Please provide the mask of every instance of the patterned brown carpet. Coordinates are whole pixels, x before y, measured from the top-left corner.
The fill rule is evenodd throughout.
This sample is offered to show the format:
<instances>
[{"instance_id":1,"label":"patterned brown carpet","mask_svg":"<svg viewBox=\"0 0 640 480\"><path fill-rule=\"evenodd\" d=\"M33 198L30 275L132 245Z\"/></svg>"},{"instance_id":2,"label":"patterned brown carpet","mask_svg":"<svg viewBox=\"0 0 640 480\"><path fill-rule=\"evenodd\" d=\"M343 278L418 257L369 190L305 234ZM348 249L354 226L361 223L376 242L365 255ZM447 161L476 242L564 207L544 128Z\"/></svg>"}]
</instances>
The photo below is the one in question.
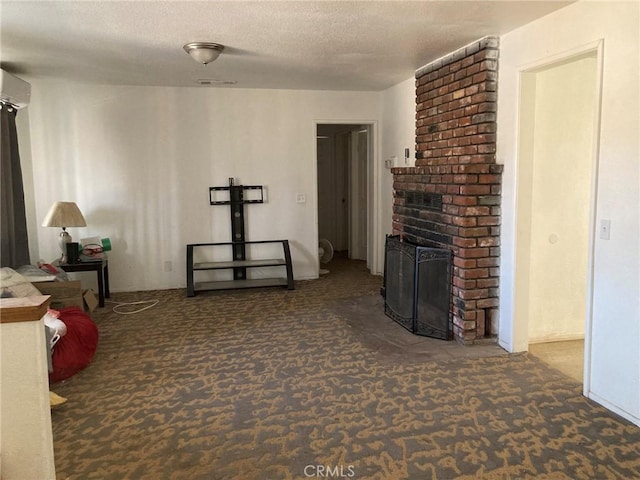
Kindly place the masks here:
<instances>
[{"instance_id":1,"label":"patterned brown carpet","mask_svg":"<svg viewBox=\"0 0 640 480\"><path fill-rule=\"evenodd\" d=\"M640 478L640 429L582 397L580 385L527 354L436 362L408 352L406 363L397 352L389 353L362 339L360 330L352 328L345 314L344 302L376 305L381 279L368 275L360 261L331 266L332 274L315 281L297 282L297 290L271 289L204 293L187 299L183 290L115 294L113 300L123 302L159 298L158 306L136 315L120 315L103 308L92 315L102 333L96 357L88 368L52 389L70 400L52 411L58 479L293 479L316 478L394 479L629 479ZM367 314L378 317L382 313L373 309Z\"/></svg>"}]
</instances>

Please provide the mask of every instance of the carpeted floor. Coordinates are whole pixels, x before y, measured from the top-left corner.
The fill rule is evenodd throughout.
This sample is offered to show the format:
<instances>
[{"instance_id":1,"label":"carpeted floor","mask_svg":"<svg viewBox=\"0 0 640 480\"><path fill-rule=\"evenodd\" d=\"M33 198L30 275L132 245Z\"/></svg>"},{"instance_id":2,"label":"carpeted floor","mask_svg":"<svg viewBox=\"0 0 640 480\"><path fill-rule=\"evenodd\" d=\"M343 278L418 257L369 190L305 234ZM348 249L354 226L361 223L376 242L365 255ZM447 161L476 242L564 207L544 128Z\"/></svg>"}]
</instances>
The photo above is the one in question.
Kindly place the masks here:
<instances>
[{"instance_id":1,"label":"carpeted floor","mask_svg":"<svg viewBox=\"0 0 640 480\"><path fill-rule=\"evenodd\" d=\"M114 294L115 302L160 299L158 306L136 315L120 315L103 308L93 314L102 338L92 365L67 381L52 387L69 402L54 408L52 415L58 479L291 479L320 478L393 479L629 479L640 478L640 430L583 397L579 384L527 354L505 355L496 347L493 356L456 355L434 356L420 349L430 347L418 337L402 346L402 336L380 311L380 278L368 275L361 261L331 267L332 273L315 281L297 282L297 290L271 289L203 293L188 299L183 290ZM444 350L474 352L473 348L442 342ZM376 336L365 328L369 315L373 332L392 332Z\"/></svg>"}]
</instances>

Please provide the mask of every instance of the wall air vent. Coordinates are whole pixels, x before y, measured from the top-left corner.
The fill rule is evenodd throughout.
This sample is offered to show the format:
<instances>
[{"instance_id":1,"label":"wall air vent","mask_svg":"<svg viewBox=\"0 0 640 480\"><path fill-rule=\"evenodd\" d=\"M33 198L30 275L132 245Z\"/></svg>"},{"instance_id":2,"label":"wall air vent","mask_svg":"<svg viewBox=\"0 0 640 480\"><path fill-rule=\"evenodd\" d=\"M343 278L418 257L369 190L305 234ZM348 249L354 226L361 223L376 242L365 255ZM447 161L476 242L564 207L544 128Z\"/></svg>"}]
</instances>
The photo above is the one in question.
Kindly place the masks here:
<instances>
[{"instance_id":1,"label":"wall air vent","mask_svg":"<svg viewBox=\"0 0 640 480\"><path fill-rule=\"evenodd\" d=\"M204 86L219 86L234 85L238 82L237 81L231 80L209 79L199 79L196 81L199 85Z\"/></svg>"}]
</instances>

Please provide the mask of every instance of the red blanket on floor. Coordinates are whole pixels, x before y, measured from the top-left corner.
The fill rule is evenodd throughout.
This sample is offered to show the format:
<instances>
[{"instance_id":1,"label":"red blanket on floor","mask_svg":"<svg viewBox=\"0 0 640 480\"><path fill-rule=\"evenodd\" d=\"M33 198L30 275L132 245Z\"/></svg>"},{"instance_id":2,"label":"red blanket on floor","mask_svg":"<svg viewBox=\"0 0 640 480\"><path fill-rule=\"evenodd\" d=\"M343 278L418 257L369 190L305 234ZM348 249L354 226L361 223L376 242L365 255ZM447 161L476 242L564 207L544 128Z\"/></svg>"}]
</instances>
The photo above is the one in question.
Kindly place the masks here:
<instances>
[{"instance_id":1,"label":"red blanket on floor","mask_svg":"<svg viewBox=\"0 0 640 480\"><path fill-rule=\"evenodd\" d=\"M50 384L67 379L90 364L96 351L99 337L97 327L91 318L79 307L67 307L60 310L60 318L65 324L68 332L54 345L52 356L52 364L53 370L49 375Z\"/></svg>"}]
</instances>

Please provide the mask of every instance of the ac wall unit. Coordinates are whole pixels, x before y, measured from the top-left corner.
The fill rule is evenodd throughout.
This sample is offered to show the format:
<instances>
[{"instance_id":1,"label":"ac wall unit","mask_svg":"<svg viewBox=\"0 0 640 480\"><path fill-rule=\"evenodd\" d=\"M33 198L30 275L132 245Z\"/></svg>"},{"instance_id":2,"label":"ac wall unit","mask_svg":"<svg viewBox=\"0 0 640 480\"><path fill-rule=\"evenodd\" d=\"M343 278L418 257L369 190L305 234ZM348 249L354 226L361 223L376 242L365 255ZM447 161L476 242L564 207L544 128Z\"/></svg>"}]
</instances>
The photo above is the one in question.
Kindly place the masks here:
<instances>
[{"instance_id":1,"label":"ac wall unit","mask_svg":"<svg viewBox=\"0 0 640 480\"><path fill-rule=\"evenodd\" d=\"M29 104L31 91L31 85L27 82L9 73L4 70L0 69L0 101L14 105L18 109L26 107Z\"/></svg>"}]
</instances>

